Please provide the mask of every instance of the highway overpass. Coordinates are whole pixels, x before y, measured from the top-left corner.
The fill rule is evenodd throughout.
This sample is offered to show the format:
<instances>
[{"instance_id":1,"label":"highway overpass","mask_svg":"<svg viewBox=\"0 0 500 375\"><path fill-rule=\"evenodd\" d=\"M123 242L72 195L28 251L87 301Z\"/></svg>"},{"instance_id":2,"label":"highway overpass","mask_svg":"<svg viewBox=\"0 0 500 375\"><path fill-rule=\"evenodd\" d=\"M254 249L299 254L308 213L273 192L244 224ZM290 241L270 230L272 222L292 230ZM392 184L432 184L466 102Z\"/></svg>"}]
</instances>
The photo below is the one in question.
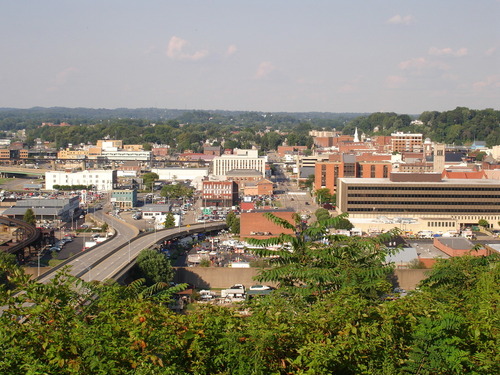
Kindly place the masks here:
<instances>
[{"instance_id":1,"label":"highway overpass","mask_svg":"<svg viewBox=\"0 0 500 375\"><path fill-rule=\"evenodd\" d=\"M143 249L150 248L160 241L183 237L191 234L223 229L227 226L225 222L217 222L196 224L160 230L146 234L139 235L138 229L129 224L108 215L97 216L104 221L116 232L113 238L85 251L71 257L38 278L40 282L45 283L54 277L58 270L66 266L71 266L70 273L87 281L102 281L110 279L118 280L130 269L138 255Z\"/></svg>"}]
</instances>

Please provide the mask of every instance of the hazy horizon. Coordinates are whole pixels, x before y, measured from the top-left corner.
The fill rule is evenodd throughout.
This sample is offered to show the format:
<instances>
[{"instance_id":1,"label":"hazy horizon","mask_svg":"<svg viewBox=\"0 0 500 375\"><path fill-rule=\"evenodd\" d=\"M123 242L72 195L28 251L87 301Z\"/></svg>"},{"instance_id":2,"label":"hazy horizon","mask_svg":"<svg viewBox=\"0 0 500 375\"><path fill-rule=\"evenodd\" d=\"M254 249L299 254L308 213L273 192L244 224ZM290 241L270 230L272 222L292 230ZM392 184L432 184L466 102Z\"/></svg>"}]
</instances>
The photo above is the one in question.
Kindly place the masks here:
<instances>
[{"instance_id":1,"label":"hazy horizon","mask_svg":"<svg viewBox=\"0 0 500 375\"><path fill-rule=\"evenodd\" d=\"M1 46L4 58L0 62L0 108L61 107L98 109L143 108L220 111L367 113L386 112L418 114L428 110L447 111L458 107L498 109L500 98L499 46L500 34L497 21L500 11L500 0L484 0L480 2L443 0L439 2L390 0L375 2L324 0L309 2L295 0L257 1L168 1L153 0L143 3L129 0L79 1L49 0L45 2L23 1L2 4L0 29L3 35Z\"/></svg>"}]
</instances>

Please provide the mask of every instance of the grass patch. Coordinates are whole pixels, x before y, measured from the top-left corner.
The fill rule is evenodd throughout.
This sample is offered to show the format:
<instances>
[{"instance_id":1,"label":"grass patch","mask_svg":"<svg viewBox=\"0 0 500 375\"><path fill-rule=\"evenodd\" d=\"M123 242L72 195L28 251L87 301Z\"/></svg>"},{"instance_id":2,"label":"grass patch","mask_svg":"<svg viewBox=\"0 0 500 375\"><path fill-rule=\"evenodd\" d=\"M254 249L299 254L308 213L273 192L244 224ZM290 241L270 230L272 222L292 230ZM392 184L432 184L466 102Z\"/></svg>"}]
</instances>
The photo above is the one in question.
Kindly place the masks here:
<instances>
[{"instance_id":1,"label":"grass patch","mask_svg":"<svg viewBox=\"0 0 500 375\"><path fill-rule=\"evenodd\" d=\"M5 184L5 183L13 180L13 178L0 178L0 184Z\"/></svg>"}]
</instances>

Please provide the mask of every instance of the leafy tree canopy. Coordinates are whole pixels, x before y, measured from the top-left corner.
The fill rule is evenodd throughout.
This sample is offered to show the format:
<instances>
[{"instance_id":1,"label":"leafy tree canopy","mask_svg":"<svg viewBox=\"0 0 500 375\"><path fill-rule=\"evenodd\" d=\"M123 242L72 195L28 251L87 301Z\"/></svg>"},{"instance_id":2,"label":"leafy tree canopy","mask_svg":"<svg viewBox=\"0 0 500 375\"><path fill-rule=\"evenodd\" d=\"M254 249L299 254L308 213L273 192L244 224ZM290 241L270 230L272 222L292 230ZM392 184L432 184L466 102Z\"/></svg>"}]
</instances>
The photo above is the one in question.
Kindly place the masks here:
<instances>
[{"instance_id":1,"label":"leafy tree canopy","mask_svg":"<svg viewBox=\"0 0 500 375\"><path fill-rule=\"evenodd\" d=\"M28 208L24 214L23 217L23 221L34 226L35 224L36 226L36 218L33 209L29 208Z\"/></svg>"}]
</instances>

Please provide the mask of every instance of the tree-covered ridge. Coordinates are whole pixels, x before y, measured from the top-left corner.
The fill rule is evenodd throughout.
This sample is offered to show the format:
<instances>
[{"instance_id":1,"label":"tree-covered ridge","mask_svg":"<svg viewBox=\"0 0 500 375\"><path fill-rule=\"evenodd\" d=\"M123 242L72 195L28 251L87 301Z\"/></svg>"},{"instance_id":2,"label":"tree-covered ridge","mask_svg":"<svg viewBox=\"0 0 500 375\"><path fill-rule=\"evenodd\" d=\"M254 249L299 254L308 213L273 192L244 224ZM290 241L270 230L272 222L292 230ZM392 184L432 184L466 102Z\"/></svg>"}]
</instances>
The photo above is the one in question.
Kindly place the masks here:
<instances>
[{"instance_id":1,"label":"tree-covered ridge","mask_svg":"<svg viewBox=\"0 0 500 375\"><path fill-rule=\"evenodd\" d=\"M333 129L352 135L356 129L367 136L380 135L389 135L394 132L420 133L434 141L450 144L469 144L476 140L486 141L488 146L500 144L500 111L491 109L479 110L458 107L454 110L442 112L425 112L418 116L392 113L354 114L236 112L222 111L191 111L148 109L134 110L130 109L102 110L55 108L42 108L26 110L0 109L0 130L12 130L27 129L28 144L32 144L36 138L56 143L57 147L65 147L69 144L89 143L94 144L97 140L107 138L123 140L125 144L168 144L176 151L190 150L200 153L203 142L207 140L227 148L249 148L255 145L264 151L273 150L285 141L288 145L304 145L311 146L312 141L308 134L310 130ZM40 127L41 122L51 122L55 123L68 122L74 126L64 127ZM422 122L411 122L416 119Z\"/></svg>"},{"instance_id":2,"label":"tree-covered ridge","mask_svg":"<svg viewBox=\"0 0 500 375\"><path fill-rule=\"evenodd\" d=\"M487 145L491 146L500 144L500 111L491 109L475 110L462 107L458 107L453 110L444 112L426 111L416 118L423 123L412 123L413 118L407 115L399 115L395 113L375 113L368 116L359 117L348 123L343 131L348 134L353 134L356 128L368 135L389 135L394 132L417 133L422 133L425 138L429 138L433 141L459 145L472 143L476 140L486 141Z\"/></svg>"}]
</instances>

